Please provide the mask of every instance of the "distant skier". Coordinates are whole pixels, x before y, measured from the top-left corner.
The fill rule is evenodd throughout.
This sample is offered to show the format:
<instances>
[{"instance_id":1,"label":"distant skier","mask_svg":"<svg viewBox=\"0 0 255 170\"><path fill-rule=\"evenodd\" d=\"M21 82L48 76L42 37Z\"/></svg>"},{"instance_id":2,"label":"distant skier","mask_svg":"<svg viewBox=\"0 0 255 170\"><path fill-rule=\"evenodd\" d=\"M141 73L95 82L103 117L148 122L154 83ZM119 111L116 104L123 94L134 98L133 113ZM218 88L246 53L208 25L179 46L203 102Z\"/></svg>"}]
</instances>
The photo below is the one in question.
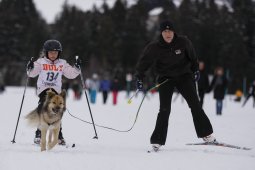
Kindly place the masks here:
<instances>
[{"instance_id":1,"label":"distant skier","mask_svg":"<svg viewBox=\"0 0 255 170\"><path fill-rule=\"evenodd\" d=\"M204 98L204 96L207 91L208 91L209 85L209 81L208 74L205 69L205 65L204 62L200 61L199 64L200 79L198 81L198 88L200 103L203 108Z\"/></svg>"},{"instance_id":2,"label":"distant skier","mask_svg":"<svg viewBox=\"0 0 255 170\"><path fill-rule=\"evenodd\" d=\"M103 99L103 104L106 104L108 98L108 94L111 89L110 90L111 86L111 83L109 79L105 76L103 79L103 80L100 81L100 91L102 91Z\"/></svg>"},{"instance_id":3,"label":"distant skier","mask_svg":"<svg viewBox=\"0 0 255 170\"><path fill-rule=\"evenodd\" d=\"M233 100L237 102L241 102L241 101L243 94L241 90L239 88L238 90L236 90L235 94L236 98Z\"/></svg>"},{"instance_id":4,"label":"distant skier","mask_svg":"<svg viewBox=\"0 0 255 170\"><path fill-rule=\"evenodd\" d=\"M89 89L90 102L93 104L97 103L96 102L97 93L98 93L100 85L100 81L98 79L98 74L94 73L92 75L92 79L89 79L89 82L88 80L87 85Z\"/></svg>"},{"instance_id":5,"label":"distant skier","mask_svg":"<svg viewBox=\"0 0 255 170\"><path fill-rule=\"evenodd\" d=\"M43 51L42 56L35 61L30 60L27 65L27 72L28 76L33 78L38 76L37 83L37 93L39 100L37 110L38 113L42 112L43 106L44 101L45 103L47 91L50 90L57 94L60 94L62 87L62 77L64 76L69 79L73 79L77 77L80 73L80 67L81 61L77 59L73 67L65 60L61 58L62 50L62 46L60 42L56 40L46 40L43 46ZM34 144L40 144L41 138L41 132L39 126L35 133ZM59 145L65 145L66 143L63 136L61 127L59 133L58 139L59 137Z\"/></svg>"},{"instance_id":6,"label":"distant skier","mask_svg":"<svg viewBox=\"0 0 255 170\"><path fill-rule=\"evenodd\" d=\"M131 89L132 75L131 73L127 73L126 76L126 97L129 98Z\"/></svg>"},{"instance_id":7,"label":"distant skier","mask_svg":"<svg viewBox=\"0 0 255 170\"><path fill-rule=\"evenodd\" d=\"M186 36L181 36L174 32L173 24L169 21L165 21L160 24L160 33L159 39L150 43L146 46L142 55L136 67L136 75L137 79L136 84L139 90L143 90L143 79L147 70L153 66L158 78L158 83L162 83L166 80L169 80L160 86L159 87L159 93L160 107L155 128L152 134L150 141L154 150L158 150L163 145L165 145L168 127L168 121L171 109L171 100L175 86L185 99L190 107L196 132L198 137L203 139L206 142L215 142L216 138L212 135L213 129L209 120L201 106L196 92L195 81L199 81L198 60L195 54L195 51L191 42Z\"/></svg>"},{"instance_id":8,"label":"distant skier","mask_svg":"<svg viewBox=\"0 0 255 170\"><path fill-rule=\"evenodd\" d=\"M72 84L72 88L73 92L74 100L80 100L82 95L82 87L77 79L75 79Z\"/></svg>"},{"instance_id":9,"label":"distant skier","mask_svg":"<svg viewBox=\"0 0 255 170\"><path fill-rule=\"evenodd\" d=\"M224 69L221 67L217 67L215 71L215 74L209 88L209 92L210 91L213 89L214 94L214 98L216 101L216 114L218 115L222 115L223 101L223 100L225 96L228 83L226 76L224 74Z\"/></svg>"},{"instance_id":10,"label":"distant skier","mask_svg":"<svg viewBox=\"0 0 255 170\"><path fill-rule=\"evenodd\" d=\"M0 70L0 94L4 92L5 91L4 78L3 74Z\"/></svg>"},{"instance_id":11,"label":"distant skier","mask_svg":"<svg viewBox=\"0 0 255 170\"><path fill-rule=\"evenodd\" d=\"M253 107L255 107L255 80L254 80L249 89L249 92L242 106L243 107L244 107L250 97L253 97Z\"/></svg>"},{"instance_id":12,"label":"distant skier","mask_svg":"<svg viewBox=\"0 0 255 170\"><path fill-rule=\"evenodd\" d=\"M113 105L117 105L117 101L118 93L120 89L120 83L118 78L116 77L115 76L111 84L111 88L113 99Z\"/></svg>"}]
</instances>

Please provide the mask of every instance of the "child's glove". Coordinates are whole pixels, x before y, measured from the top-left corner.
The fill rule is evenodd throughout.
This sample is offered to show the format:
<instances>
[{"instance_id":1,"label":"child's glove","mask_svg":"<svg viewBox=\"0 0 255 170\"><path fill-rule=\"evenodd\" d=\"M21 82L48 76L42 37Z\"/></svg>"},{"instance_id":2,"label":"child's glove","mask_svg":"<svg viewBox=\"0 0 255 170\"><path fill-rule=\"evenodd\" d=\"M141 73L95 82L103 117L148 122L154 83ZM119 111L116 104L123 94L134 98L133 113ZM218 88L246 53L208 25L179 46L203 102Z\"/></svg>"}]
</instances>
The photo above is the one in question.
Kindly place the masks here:
<instances>
[{"instance_id":1,"label":"child's glove","mask_svg":"<svg viewBox=\"0 0 255 170\"><path fill-rule=\"evenodd\" d=\"M28 71L33 69L34 68L34 64L33 57L28 61L27 65L27 69Z\"/></svg>"},{"instance_id":2,"label":"child's glove","mask_svg":"<svg viewBox=\"0 0 255 170\"><path fill-rule=\"evenodd\" d=\"M80 70L82 61L80 60L82 59L76 58L75 61L74 66L78 69Z\"/></svg>"}]
</instances>

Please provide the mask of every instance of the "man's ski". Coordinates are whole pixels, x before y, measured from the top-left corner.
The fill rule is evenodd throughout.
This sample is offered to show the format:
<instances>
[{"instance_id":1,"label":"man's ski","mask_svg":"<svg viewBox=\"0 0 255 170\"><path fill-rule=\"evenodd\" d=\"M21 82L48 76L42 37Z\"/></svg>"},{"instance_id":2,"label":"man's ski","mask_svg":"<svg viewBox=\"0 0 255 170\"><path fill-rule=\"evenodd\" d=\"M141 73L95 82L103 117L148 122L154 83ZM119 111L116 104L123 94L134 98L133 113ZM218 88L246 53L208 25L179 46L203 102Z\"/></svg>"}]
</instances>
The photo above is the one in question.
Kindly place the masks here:
<instances>
[{"instance_id":1,"label":"man's ski","mask_svg":"<svg viewBox=\"0 0 255 170\"><path fill-rule=\"evenodd\" d=\"M160 148L160 145L159 147L155 146L152 146L152 149L147 151L149 153L154 152L158 152Z\"/></svg>"},{"instance_id":2,"label":"man's ski","mask_svg":"<svg viewBox=\"0 0 255 170\"><path fill-rule=\"evenodd\" d=\"M185 145L205 145L218 146L231 148L235 149L246 150L251 150L252 148L243 147L234 145L221 142L207 143L209 142L202 142L200 143L188 143Z\"/></svg>"},{"instance_id":3,"label":"man's ski","mask_svg":"<svg viewBox=\"0 0 255 170\"><path fill-rule=\"evenodd\" d=\"M146 152L149 153L155 152L156 153L160 151L158 150L151 149Z\"/></svg>"}]
</instances>

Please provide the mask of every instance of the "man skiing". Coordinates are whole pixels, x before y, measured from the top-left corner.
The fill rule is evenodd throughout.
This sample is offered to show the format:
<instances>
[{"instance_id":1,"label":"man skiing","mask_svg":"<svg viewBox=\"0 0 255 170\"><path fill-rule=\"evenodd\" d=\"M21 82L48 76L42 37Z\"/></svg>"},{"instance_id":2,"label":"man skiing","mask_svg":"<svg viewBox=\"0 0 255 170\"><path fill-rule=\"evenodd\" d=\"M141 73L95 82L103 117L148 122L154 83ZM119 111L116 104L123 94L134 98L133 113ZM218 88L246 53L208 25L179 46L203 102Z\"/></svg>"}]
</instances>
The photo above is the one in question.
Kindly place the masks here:
<instances>
[{"instance_id":1,"label":"man skiing","mask_svg":"<svg viewBox=\"0 0 255 170\"><path fill-rule=\"evenodd\" d=\"M206 142L216 142L216 138L212 135L213 131L212 125L201 106L196 92L195 81L198 81L200 76L198 69L198 60L195 54L195 51L191 42L187 37L175 34L173 25L171 21L164 21L160 23L160 34L159 39L148 44L145 48L142 55L137 64L136 69L136 75L137 79L136 84L139 90L143 90L143 79L147 70L152 66L153 66L158 78L158 83L166 82L159 87L159 94L160 106L155 128L152 134L150 141L154 150L156 151L163 145L165 145L168 127L168 121L171 109L171 100L175 86L185 99L190 107L196 132L198 137L203 139Z\"/></svg>"}]
</instances>

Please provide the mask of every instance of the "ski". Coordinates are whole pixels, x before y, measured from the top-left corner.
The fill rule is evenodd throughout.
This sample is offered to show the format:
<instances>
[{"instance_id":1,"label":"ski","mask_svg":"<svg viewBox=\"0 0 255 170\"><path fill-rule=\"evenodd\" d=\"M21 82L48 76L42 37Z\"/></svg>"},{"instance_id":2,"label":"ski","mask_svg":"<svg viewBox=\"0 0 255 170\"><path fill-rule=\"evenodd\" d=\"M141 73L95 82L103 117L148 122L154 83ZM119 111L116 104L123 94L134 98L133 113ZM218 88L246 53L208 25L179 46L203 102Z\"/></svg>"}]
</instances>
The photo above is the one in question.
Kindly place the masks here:
<instances>
[{"instance_id":1,"label":"ski","mask_svg":"<svg viewBox=\"0 0 255 170\"><path fill-rule=\"evenodd\" d=\"M65 146L67 148L74 148L75 147L75 143L71 144L73 145L65 144L67 145L62 145Z\"/></svg>"},{"instance_id":2,"label":"ski","mask_svg":"<svg viewBox=\"0 0 255 170\"><path fill-rule=\"evenodd\" d=\"M147 151L147 153L151 153L155 152L156 153L160 151L158 150L151 149Z\"/></svg>"},{"instance_id":3,"label":"ski","mask_svg":"<svg viewBox=\"0 0 255 170\"><path fill-rule=\"evenodd\" d=\"M66 148L75 148L76 147L75 143L71 144L67 144L63 145L57 144L58 146ZM40 147L40 144L36 144L34 143L31 145L38 147Z\"/></svg>"},{"instance_id":4,"label":"ski","mask_svg":"<svg viewBox=\"0 0 255 170\"><path fill-rule=\"evenodd\" d=\"M152 145L152 149L147 151L149 153L154 152L158 152L159 151L159 147L153 146Z\"/></svg>"},{"instance_id":5,"label":"ski","mask_svg":"<svg viewBox=\"0 0 255 170\"><path fill-rule=\"evenodd\" d=\"M200 143L188 143L185 145L204 145L217 146L230 148L244 150L251 150L252 148L245 147L239 146L234 145L221 142L210 143L206 142L202 142Z\"/></svg>"}]
</instances>

